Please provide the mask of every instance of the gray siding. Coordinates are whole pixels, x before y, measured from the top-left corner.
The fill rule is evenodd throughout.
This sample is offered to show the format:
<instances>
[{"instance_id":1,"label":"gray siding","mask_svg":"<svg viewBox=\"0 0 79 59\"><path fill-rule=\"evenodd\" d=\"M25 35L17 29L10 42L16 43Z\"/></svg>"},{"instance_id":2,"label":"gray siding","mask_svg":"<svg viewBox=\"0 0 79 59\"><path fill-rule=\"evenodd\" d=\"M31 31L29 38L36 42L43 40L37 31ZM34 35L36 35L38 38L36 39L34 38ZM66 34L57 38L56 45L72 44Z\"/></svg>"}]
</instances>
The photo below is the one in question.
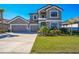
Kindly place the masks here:
<instances>
[{"instance_id":1,"label":"gray siding","mask_svg":"<svg viewBox=\"0 0 79 59\"><path fill-rule=\"evenodd\" d=\"M49 10L46 12L46 16L47 20L61 20L61 11L60 11L55 8L53 8ZM50 11L53 10L51 11L56 10L58 11L58 17L56 18L50 18Z\"/></svg>"}]
</instances>

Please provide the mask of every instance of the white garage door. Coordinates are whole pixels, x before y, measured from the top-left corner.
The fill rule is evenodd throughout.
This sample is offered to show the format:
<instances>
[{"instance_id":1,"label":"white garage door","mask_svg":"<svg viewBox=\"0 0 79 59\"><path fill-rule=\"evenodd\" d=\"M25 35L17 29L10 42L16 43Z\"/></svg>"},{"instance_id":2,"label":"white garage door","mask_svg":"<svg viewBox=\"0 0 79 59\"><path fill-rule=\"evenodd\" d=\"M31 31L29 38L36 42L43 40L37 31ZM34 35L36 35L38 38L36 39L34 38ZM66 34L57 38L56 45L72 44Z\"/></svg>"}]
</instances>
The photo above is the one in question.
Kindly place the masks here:
<instances>
[{"instance_id":1,"label":"white garage door","mask_svg":"<svg viewBox=\"0 0 79 59\"><path fill-rule=\"evenodd\" d=\"M27 32L27 27L29 26L25 25L11 25L11 30L14 32Z\"/></svg>"},{"instance_id":2,"label":"white garage door","mask_svg":"<svg viewBox=\"0 0 79 59\"><path fill-rule=\"evenodd\" d=\"M37 32L38 30L38 25L32 25L31 24L30 29L32 32Z\"/></svg>"}]
</instances>

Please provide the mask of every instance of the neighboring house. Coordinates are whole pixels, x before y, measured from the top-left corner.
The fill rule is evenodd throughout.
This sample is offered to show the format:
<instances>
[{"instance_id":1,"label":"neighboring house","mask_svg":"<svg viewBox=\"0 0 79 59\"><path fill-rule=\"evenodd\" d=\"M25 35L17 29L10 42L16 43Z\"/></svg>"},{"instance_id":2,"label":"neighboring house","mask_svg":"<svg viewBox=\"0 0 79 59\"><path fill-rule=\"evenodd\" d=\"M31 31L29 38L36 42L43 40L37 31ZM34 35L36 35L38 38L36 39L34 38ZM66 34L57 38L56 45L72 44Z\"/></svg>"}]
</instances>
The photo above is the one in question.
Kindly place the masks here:
<instances>
[{"instance_id":1,"label":"neighboring house","mask_svg":"<svg viewBox=\"0 0 79 59\"><path fill-rule=\"evenodd\" d=\"M79 21L76 21L78 22L73 22L75 23L71 24L62 23L62 27L65 28L72 28L72 30L79 30Z\"/></svg>"},{"instance_id":2,"label":"neighboring house","mask_svg":"<svg viewBox=\"0 0 79 59\"><path fill-rule=\"evenodd\" d=\"M73 18L66 21L62 23L62 27L67 28L71 28L73 30L78 30L79 32L79 16L74 18Z\"/></svg>"},{"instance_id":3,"label":"neighboring house","mask_svg":"<svg viewBox=\"0 0 79 59\"><path fill-rule=\"evenodd\" d=\"M61 21L61 15L62 9L60 7L52 5L48 5L41 8L42 9L37 10L37 13L30 13L30 30L33 31L38 30L38 28L40 28L42 26L48 26L46 27L51 28L55 27L59 29L61 27L61 23L62 19Z\"/></svg>"},{"instance_id":4,"label":"neighboring house","mask_svg":"<svg viewBox=\"0 0 79 59\"><path fill-rule=\"evenodd\" d=\"M26 32L31 31L35 32L38 31L39 28L43 26L48 26L46 27L51 28L55 27L59 29L61 26L62 19L61 18L62 9L60 7L52 5L47 5L45 6L40 9L35 12L37 13L30 13L30 20L27 20L20 16L18 16L9 21L5 21L7 22L6 28L7 27L6 31L7 30L9 30L15 32ZM2 16L2 10L0 13L1 16L0 17ZM1 25L2 26L3 28L3 25ZM2 19L2 21L3 21L3 20ZM1 21L1 23L2 23L2 22ZM5 27L4 27L4 28L5 28Z\"/></svg>"}]
</instances>

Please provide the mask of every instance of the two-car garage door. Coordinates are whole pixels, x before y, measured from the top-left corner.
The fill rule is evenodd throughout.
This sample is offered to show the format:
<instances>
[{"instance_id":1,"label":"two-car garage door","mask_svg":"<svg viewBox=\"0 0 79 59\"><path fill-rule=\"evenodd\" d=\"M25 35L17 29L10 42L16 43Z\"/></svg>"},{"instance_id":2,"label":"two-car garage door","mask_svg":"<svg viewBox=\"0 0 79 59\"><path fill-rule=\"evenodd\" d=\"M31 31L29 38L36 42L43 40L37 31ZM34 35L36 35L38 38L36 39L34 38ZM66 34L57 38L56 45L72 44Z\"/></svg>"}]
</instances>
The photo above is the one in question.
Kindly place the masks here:
<instances>
[{"instance_id":1,"label":"two-car garage door","mask_svg":"<svg viewBox=\"0 0 79 59\"><path fill-rule=\"evenodd\" d=\"M16 25L11 25L11 31L14 32L27 32L28 30L28 25L24 24L20 24Z\"/></svg>"},{"instance_id":2,"label":"two-car garage door","mask_svg":"<svg viewBox=\"0 0 79 59\"><path fill-rule=\"evenodd\" d=\"M38 30L38 24L31 24L28 28L28 24L11 24L10 26L10 30L13 32L26 32L30 31L33 32L37 32Z\"/></svg>"}]
</instances>

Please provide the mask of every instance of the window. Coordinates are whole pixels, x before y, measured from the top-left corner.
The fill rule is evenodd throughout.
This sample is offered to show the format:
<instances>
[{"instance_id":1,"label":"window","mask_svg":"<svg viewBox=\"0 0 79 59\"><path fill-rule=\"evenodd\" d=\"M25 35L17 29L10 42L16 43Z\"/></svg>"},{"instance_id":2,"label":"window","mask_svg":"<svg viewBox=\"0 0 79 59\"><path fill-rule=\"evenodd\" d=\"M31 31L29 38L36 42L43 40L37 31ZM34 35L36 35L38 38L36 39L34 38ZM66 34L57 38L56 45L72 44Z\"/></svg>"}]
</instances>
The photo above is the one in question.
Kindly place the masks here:
<instances>
[{"instance_id":1,"label":"window","mask_svg":"<svg viewBox=\"0 0 79 59\"><path fill-rule=\"evenodd\" d=\"M34 17L35 20L37 18L35 14Z\"/></svg>"},{"instance_id":2,"label":"window","mask_svg":"<svg viewBox=\"0 0 79 59\"><path fill-rule=\"evenodd\" d=\"M57 17L57 11L52 11L51 13L51 17Z\"/></svg>"},{"instance_id":3,"label":"window","mask_svg":"<svg viewBox=\"0 0 79 59\"><path fill-rule=\"evenodd\" d=\"M45 15L41 15L42 18L45 18Z\"/></svg>"},{"instance_id":4,"label":"window","mask_svg":"<svg viewBox=\"0 0 79 59\"><path fill-rule=\"evenodd\" d=\"M57 28L57 23L51 23L51 28Z\"/></svg>"}]
</instances>

